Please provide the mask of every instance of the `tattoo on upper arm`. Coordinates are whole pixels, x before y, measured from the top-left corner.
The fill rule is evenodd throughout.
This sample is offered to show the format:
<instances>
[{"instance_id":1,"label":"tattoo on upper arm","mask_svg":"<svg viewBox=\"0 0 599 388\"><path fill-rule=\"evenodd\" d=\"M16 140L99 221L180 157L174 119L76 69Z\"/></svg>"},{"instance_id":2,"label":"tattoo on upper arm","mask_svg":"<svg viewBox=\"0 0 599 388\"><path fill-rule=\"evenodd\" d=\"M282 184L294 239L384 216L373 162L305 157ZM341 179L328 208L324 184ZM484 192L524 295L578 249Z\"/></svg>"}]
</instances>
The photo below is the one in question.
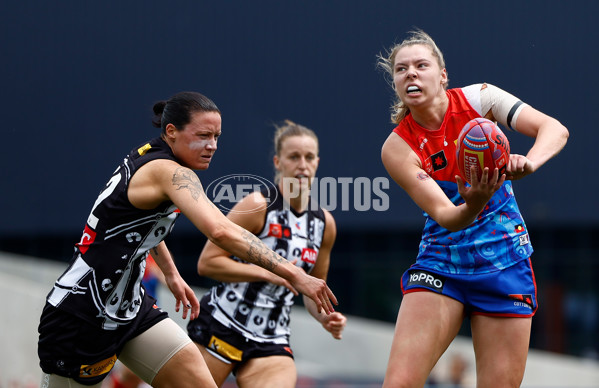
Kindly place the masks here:
<instances>
[{"instance_id":1,"label":"tattoo on upper arm","mask_svg":"<svg viewBox=\"0 0 599 388\"><path fill-rule=\"evenodd\" d=\"M177 190L184 189L188 189L193 199L197 201L199 198L203 198L207 201L211 203L205 195L203 188L199 179L195 173L191 170L187 168L182 167L178 167L175 171L172 178L172 184L176 186Z\"/></svg>"},{"instance_id":2,"label":"tattoo on upper arm","mask_svg":"<svg viewBox=\"0 0 599 388\"><path fill-rule=\"evenodd\" d=\"M281 263L285 260L270 249L259 239L253 234L246 230L242 231L242 238L249 243L248 260L249 261L271 271L280 263Z\"/></svg>"},{"instance_id":3,"label":"tattoo on upper arm","mask_svg":"<svg viewBox=\"0 0 599 388\"><path fill-rule=\"evenodd\" d=\"M432 178L426 173L424 172L419 172L417 175L417 178L422 181L427 180Z\"/></svg>"}]
</instances>

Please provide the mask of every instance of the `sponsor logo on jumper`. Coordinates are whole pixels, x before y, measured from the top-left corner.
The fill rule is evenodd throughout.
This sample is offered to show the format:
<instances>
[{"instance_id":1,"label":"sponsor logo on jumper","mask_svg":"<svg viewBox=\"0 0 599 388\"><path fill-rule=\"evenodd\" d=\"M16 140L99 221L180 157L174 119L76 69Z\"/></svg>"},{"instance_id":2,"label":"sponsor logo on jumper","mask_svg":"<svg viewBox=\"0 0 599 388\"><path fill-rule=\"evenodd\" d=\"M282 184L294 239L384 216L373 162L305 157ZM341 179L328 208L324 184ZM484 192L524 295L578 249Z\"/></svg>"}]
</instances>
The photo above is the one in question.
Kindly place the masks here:
<instances>
[{"instance_id":1,"label":"sponsor logo on jumper","mask_svg":"<svg viewBox=\"0 0 599 388\"><path fill-rule=\"evenodd\" d=\"M408 282L407 286L421 286L431 288L437 291L441 292L444 286L445 278L439 275L427 272L428 271L416 271L410 273Z\"/></svg>"},{"instance_id":2,"label":"sponsor logo on jumper","mask_svg":"<svg viewBox=\"0 0 599 388\"><path fill-rule=\"evenodd\" d=\"M303 261L311 264L315 264L317 256L317 252L313 249L309 248L303 248L301 255L301 260Z\"/></svg>"},{"instance_id":3,"label":"sponsor logo on jumper","mask_svg":"<svg viewBox=\"0 0 599 388\"><path fill-rule=\"evenodd\" d=\"M521 247L522 245L526 245L530 243L529 236L527 232L526 234L522 235L519 236L520 243Z\"/></svg>"},{"instance_id":4,"label":"sponsor logo on jumper","mask_svg":"<svg viewBox=\"0 0 599 388\"><path fill-rule=\"evenodd\" d=\"M447 164L447 159L445 155L443 150L442 150L430 156L433 171L437 171L442 169L446 167L448 163Z\"/></svg>"},{"instance_id":5,"label":"sponsor logo on jumper","mask_svg":"<svg viewBox=\"0 0 599 388\"><path fill-rule=\"evenodd\" d=\"M152 149L151 148L151 145L148 143L138 149L138 152L140 156L142 156L146 154L148 150Z\"/></svg>"},{"instance_id":6,"label":"sponsor logo on jumper","mask_svg":"<svg viewBox=\"0 0 599 388\"><path fill-rule=\"evenodd\" d=\"M80 241L77 245L82 254L85 254L89 247L95 240L96 236L96 232L93 230L86 224Z\"/></svg>"},{"instance_id":7,"label":"sponsor logo on jumper","mask_svg":"<svg viewBox=\"0 0 599 388\"><path fill-rule=\"evenodd\" d=\"M268 236L269 236L281 239L289 239L292 237L291 228L283 225L274 223L269 225L269 229Z\"/></svg>"}]
</instances>

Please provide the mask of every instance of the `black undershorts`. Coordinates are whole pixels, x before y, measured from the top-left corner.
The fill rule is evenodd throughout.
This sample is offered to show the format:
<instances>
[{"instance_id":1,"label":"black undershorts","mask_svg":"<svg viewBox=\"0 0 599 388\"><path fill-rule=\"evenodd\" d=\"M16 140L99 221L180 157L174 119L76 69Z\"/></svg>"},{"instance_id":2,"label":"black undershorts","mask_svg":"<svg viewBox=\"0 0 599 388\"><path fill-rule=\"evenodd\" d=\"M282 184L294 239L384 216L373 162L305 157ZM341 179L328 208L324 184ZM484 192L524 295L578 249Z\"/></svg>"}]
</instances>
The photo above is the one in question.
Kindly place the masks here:
<instances>
[{"instance_id":1,"label":"black undershorts","mask_svg":"<svg viewBox=\"0 0 599 388\"><path fill-rule=\"evenodd\" d=\"M136 318L129 324L120 326L115 330L105 330L89 322L57 308L47 303L43 310L39 326L38 354L40 361L40 366L44 373L54 374L73 379L83 385L93 385L103 380L111 370L118 356L127 342L169 316L154 304L157 300L145 293L143 302Z\"/></svg>"}]
</instances>

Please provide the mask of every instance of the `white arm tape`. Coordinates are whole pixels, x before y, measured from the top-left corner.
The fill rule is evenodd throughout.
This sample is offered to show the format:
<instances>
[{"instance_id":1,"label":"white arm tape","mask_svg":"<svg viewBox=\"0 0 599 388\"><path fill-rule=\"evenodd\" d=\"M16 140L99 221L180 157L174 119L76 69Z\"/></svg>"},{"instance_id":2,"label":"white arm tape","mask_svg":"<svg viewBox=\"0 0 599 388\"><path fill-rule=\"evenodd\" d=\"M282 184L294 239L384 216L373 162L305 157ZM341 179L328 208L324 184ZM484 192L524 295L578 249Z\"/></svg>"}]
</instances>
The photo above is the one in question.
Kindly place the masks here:
<instances>
[{"instance_id":1,"label":"white arm tape","mask_svg":"<svg viewBox=\"0 0 599 388\"><path fill-rule=\"evenodd\" d=\"M505 127L512 130L517 130L517 119L519 114L526 104L511 94L491 84L473 84L462 89L469 102L476 111L483 117L491 110L494 119Z\"/></svg>"}]
</instances>

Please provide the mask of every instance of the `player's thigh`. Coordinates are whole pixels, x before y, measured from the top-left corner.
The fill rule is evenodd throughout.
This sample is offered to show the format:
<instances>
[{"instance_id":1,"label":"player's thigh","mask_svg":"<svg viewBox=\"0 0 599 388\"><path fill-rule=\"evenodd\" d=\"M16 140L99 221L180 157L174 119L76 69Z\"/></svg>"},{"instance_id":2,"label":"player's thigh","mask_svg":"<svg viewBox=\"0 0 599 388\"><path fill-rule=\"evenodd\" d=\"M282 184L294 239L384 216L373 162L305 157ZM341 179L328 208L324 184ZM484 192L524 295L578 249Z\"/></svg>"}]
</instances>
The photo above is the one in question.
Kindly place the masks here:
<instances>
[{"instance_id":1,"label":"player's thigh","mask_svg":"<svg viewBox=\"0 0 599 388\"><path fill-rule=\"evenodd\" d=\"M405 294L400 307L394 333L384 387L423 386L430 372L438 360L458 333L464 318L464 308L463 304L449 297L429 291L419 291Z\"/></svg>"},{"instance_id":2,"label":"player's thigh","mask_svg":"<svg viewBox=\"0 0 599 388\"><path fill-rule=\"evenodd\" d=\"M171 319L167 318L161 321L127 343L119 357L122 363L147 383L155 387L190 387L197 386L198 382L204 382L199 386L214 387L214 382L200 352L180 326Z\"/></svg>"},{"instance_id":3,"label":"player's thigh","mask_svg":"<svg viewBox=\"0 0 599 388\"><path fill-rule=\"evenodd\" d=\"M155 376L174 354L191 342L185 332L171 319L167 318L154 325L144 332L128 341L119 355L119 360L134 373L147 383L151 383Z\"/></svg>"},{"instance_id":4,"label":"player's thigh","mask_svg":"<svg viewBox=\"0 0 599 388\"><path fill-rule=\"evenodd\" d=\"M255 387L266 388L292 388L296 387L297 375L296 367L293 358L286 356L270 356L266 357L254 358L243 364L238 370L236 375L237 383L240 388L251 388Z\"/></svg>"},{"instance_id":5,"label":"player's thigh","mask_svg":"<svg viewBox=\"0 0 599 388\"><path fill-rule=\"evenodd\" d=\"M170 358L160 370L151 383L152 387L157 388L194 388L199 387L216 388L217 386L200 352L194 343L189 343Z\"/></svg>"},{"instance_id":6,"label":"player's thigh","mask_svg":"<svg viewBox=\"0 0 599 388\"><path fill-rule=\"evenodd\" d=\"M226 362L219 359L207 351L205 347L196 343L195 345L197 346L201 353L213 378L218 386L221 387L224 383L234 368L235 364Z\"/></svg>"},{"instance_id":7,"label":"player's thigh","mask_svg":"<svg viewBox=\"0 0 599 388\"><path fill-rule=\"evenodd\" d=\"M54 374L50 374L42 373L42 380L40 386L42 388L100 388L102 385L102 381L94 385L84 385L76 382L75 380Z\"/></svg>"},{"instance_id":8,"label":"player's thigh","mask_svg":"<svg viewBox=\"0 0 599 388\"><path fill-rule=\"evenodd\" d=\"M471 316L472 337L476 358L477 380L478 386L491 388L496 387L519 387L524 374L529 346L532 318L494 317L479 315Z\"/></svg>"}]
</instances>

